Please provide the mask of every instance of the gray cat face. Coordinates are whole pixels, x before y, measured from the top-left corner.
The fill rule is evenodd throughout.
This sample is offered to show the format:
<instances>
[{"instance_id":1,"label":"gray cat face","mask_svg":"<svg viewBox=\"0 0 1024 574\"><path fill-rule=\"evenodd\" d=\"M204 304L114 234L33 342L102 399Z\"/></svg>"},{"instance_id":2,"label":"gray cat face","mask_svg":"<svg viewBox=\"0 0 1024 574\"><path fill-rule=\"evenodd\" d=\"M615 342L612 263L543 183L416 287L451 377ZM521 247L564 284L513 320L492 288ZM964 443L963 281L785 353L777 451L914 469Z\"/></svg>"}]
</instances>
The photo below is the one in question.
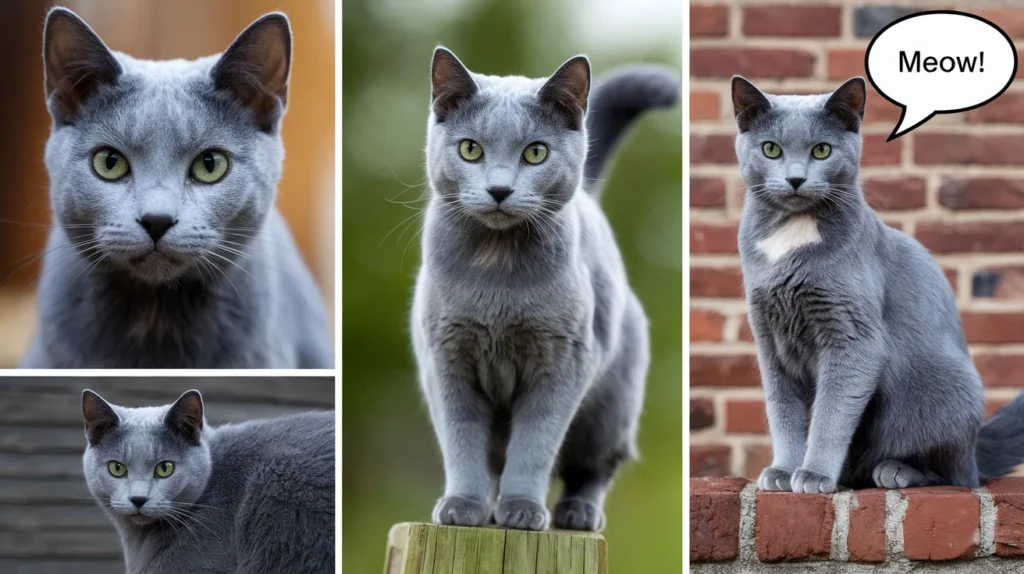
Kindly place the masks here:
<instances>
[{"instance_id":1,"label":"gray cat face","mask_svg":"<svg viewBox=\"0 0 1024 574\"><path fill-rule=\"evenodd\" d=\"M856 184L862 145L860 129L865 104L865 84L862 78L852 78L831 94L803 96L781 96L765 94L746 80L737 76L732 81L732 97L739 131L735 144L741 172L750 193L785 211L802 212L821 206L835 206L849 201L844 197L858 192Z\"/></svg>"},{"instance_id":2,"label":"gray cat face","mask_svg":"<svg viewBox=\"0 0 1024 574\"><path fill-rule=\"evenodd\" d=\"M101 269L120 270L146 283L166 283L184 276L202 278L232 264L261 225L273 203L284 153L278 127L285 108L291 48L289 23L281 13L264 16L245 30L224 54L191 61L146 61L109 51L85 23L67 9L53 9L47 20L44 43L47 104L54 121L45 157L51 183L51 201L55 217L82 255Z\"/></svg>"},{"instance_id":3,"label":"gray cat face","mask_svg":"<svg viewBox=\"0 0 1024 574\"><path fill-rule=\"evenodd\" d=\"M427 156L428 176L435 192L460 215L494 229L504 229L559 210L580 186L587 148L584 120L590 84L589 62L581 55L566 62L548 80L478 75L469 72L451 52L439 47L435 50L432 68L432 106L428 129Z\"/></svg>"},{"instance_id":4,"label":"gray cat face","mask_svg":"<svg viewBox=\"0 0 1024 574\"><path fill-rule=\"evenodd\" d=\"M181 524L187 511L187 505L196 501L203 492L211 473L212 463L208 447L203 438L204 423L202 398L197 391L187 391L173 405L160 407L128 408L111 405L96 393L86 390L83 394L83 411L88 444L83 459L83 469L90 492L102 507L117 516L141 526L160 520Z\"/></svg>"}]
</instances>

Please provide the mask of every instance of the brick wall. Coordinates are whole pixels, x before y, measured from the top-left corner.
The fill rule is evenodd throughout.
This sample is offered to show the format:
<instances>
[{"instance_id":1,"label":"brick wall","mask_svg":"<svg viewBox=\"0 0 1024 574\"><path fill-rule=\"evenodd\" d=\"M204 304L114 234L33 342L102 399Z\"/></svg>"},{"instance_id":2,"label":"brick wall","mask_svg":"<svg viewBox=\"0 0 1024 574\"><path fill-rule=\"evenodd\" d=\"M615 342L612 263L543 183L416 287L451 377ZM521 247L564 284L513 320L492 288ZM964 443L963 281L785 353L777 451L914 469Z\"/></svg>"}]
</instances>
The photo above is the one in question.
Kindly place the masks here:
<instances>
[{"instance_id":1,"label":"brick wall","mask_svg":"<svg viewBox=\"0 0 1024 574\"><path fill-rule=\"evenodd\" d=\"M850 76L863 75L864 51L872 35L892 19L912 11L910 6L951 8L951 3L836 1L775 3L762 0L722 0L691 4L690 13L690 155L691 437L691 476L734 474L754 478L771 459L751 333L746 323L736 236L744 191L732 150L735 130L729 93L730 76L741 73L767 92L814 93L829 92ZM938 116L912 133L890 143L884 143L901 112L870 89L863 133L862 183L868 199L886 222L916 237L935 254L953 286L962 312L967 339L986 386L990 411L1009 400L1024 388L1024 82L1017 81L996 101L965 114ZM973 11L992 20L1024 47L1024 4L972 2Z\"/></svg>"}]
</instances>

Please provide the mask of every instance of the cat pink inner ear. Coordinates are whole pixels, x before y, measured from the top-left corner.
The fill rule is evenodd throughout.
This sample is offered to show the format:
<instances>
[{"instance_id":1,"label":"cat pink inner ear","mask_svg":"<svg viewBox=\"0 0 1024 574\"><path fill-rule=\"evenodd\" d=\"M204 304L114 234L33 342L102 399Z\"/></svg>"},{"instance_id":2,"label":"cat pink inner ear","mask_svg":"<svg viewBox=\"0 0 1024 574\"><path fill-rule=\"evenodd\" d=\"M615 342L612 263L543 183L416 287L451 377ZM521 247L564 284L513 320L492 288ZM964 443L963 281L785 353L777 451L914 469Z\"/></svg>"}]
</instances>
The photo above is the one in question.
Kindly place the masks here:
<instances>
[{"instance_id":1,"label":"cat pink inner ear","mask_svg":"<svg viewBox=\"0 0 1024 574\"><path fill-rule=\"evenodd\" d=\"M83 393L83 416L87 435L90 445L94 446L100 442L105 435L119 424L120 418L109 404L97 394L86 389Z\"/></svg>"},{"instance_id":2,"label":"cat pink inner ear","mask_svg":"<svg viewBox=\"0 0 1024 574\"><path fill-rule=\"evenodd\" d=\"M447 114L469 99L476 93L478 88L469 71L452 52L442 47L437 47L434 52L431 67L432 105L437 121L443 122Z\"/></svg>"},{"instance_id":3,"label":"cat pink inner ear","mask_svg":"<svg viewBox=\"0 0 1024 574\"><path fill-rule=\"evenodd\" d=\"M591 79L591 72L589 60L584 56L576 56L566 62L551 76L540 90L538 96L541 101L553 105L570 119L570 129L580 129L587 110Z\"/></svg>"},{"instance_id":4,"label":"cat pink inner ear","mask_svg":"<svg viewBox=\"0 0 1024 574\"><path fill-rule=\"evenodd\" d=\"M71 121L77 115L83 102L103 85L113 85L122 71L120 65L98 36L93 32L85 22L71 11L63 8L55 8L50 11L45 24L43 57L46 94L51 113L59 122Z\"/></svg>"},{"instance_id":5,"label":"cat pink inner ear","mask_svg":"<svg viewBox=\"0 0 1024 574\"><path fill-rule=\"evenodd\" d=\"M216 89L229 91L237 100L251 111L256 122L264 131L272 131L286 108L292 45L290 23L283 13L270 13L258 19L241 33L221 57L211 72Z\"/></svg>"},{"instance_id":6,"label":"cat pink inner ear","mask_svg":"<svg viewBox=\"0 0 1024 574\"><path fill-rule=\"evenodd\" d=\"M194 389L183 394L170 408L164 418L164 423L174 432L191 442L199 442L203 426L203 402L200 393Z\"/></svg>"},{"instance_id":7,"label":"cat pink inner ear","mask_svg":"<svg viewBox=\"0 0 1024 574\"><path fill-rule=\"evenodd\" d=\"M836 89L825 104L825 109L834 116L843 122L848 131L857 132L863 120L866 102L866 85L863 78L856 77L849 80Z\"/></svg>"}]
</instances>

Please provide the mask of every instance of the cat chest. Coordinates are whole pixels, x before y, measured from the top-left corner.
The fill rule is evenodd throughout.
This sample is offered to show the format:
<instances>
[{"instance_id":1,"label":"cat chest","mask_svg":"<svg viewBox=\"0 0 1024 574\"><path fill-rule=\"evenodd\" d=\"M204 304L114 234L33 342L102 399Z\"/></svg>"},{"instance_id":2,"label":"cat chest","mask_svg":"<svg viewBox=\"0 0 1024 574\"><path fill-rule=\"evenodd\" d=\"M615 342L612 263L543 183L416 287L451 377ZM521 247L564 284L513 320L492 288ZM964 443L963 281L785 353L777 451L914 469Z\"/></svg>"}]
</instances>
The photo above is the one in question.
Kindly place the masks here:
<instances>
[{"instance_id":1,"label":"cat chest","mask_svg":"<svg viewBox=\"0 0 1024 574\"><path fill-rule=\"evenodd\" d=\"M749 296L750 318L760 342L770 344L780 364L795 376L810 377L814 375L820 343L820 333L830 320L830 303L828 295L821 290L803 285L783 285L753 289Z\"/></svg>"}]
</instances>

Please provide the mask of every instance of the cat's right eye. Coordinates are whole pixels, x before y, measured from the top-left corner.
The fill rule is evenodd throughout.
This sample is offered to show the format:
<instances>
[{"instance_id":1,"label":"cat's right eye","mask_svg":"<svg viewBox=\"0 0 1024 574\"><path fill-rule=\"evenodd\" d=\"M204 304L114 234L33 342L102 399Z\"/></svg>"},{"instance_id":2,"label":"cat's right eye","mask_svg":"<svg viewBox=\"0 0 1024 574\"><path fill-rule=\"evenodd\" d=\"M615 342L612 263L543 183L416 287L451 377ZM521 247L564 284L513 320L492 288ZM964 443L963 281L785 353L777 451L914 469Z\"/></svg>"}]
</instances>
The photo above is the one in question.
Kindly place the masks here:
<instances>
[{"instance_id":1,"label":"cat's right eye","mask_svg":"<svg viewBox=\"0 0 1024 574\"><path fill-rule=\"evenodd\" d=\"M108 470L112 476L119 478L124 477L127 473L127 467L121 463L117 461L110 461L108 464Z\"/></svg>"},{"instance_id":2,"label":"cat's right eye","mask_svg":"<svg viewBox=\"0 0 1024 574\"><path fill-rule=\"evenodd\" d=\"M460 142L459 147L460 156L467 161L474 162L478 160L482 157L483 153L482 147L475 141L469 139L465 139Z\"/></svg>"},{"instance_id":3,"label":"cat's right eye","mask_svg":"<svg viewBox=\"0 0 1024 574\"><path fill-rule=\"evenodd\" d=\"M764 143L762 147L764 155L769 158L774 159L780 157L782 153L781 147L777 144L769 141Z\"/></svg>"},{"instance_id":4,"label":"cat's right eye","mask_svg":"<svg viewBox=\"0 0 1024 574\"><path fill-rule=\"evenodd\" d=\"M129 173L129 166L127 161L123 154L112 148L103 148L94 153L92 160L92 167L97 176L108 181L117 181Z\"/></svg>"}]
</instances>

